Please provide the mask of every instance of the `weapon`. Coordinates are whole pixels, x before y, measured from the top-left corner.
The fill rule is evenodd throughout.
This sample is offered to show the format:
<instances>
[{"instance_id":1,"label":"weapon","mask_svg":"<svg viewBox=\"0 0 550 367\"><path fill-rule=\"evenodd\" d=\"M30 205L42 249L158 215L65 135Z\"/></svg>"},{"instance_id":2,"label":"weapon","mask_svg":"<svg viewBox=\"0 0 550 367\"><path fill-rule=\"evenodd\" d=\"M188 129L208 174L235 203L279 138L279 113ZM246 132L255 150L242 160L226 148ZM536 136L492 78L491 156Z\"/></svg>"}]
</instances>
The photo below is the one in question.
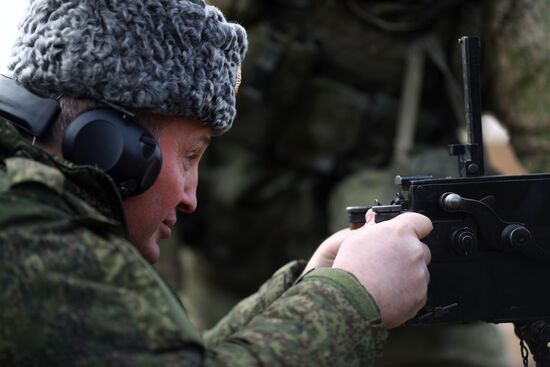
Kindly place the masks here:
<instances>
[{"instance_id":1,"label":"weapon","mask_svg":"<svg viewBox=\"0 0 550 367\"><path fill-rule=\"evenodd\" d=\"M479 80L480 58L480 43L478 37L462 37L459 41L462 51L465 103L468 144L450 145L450 154L458 157L460 178L433 178L429 176L397 176L395 182L399 187L399 192L389 205L374 204L375 222L388 220L406 211L419 212L429 217L433 224L433 231L424 241L431 249L432 259L429 269L431 275L427 303L409 323L457 323L479 321L498 323L513 322L521 342L525 367L527 363L524 339L529 346L539 367L550 367L550 324L550 295L548 291L550 276L550 230L548 209L550 205L550 174L534 174L507 176L484 176L483 143L481 125L481 102ZM348 212L356 225L369 207L349 207Z\"/></svg>"}]
</instances>

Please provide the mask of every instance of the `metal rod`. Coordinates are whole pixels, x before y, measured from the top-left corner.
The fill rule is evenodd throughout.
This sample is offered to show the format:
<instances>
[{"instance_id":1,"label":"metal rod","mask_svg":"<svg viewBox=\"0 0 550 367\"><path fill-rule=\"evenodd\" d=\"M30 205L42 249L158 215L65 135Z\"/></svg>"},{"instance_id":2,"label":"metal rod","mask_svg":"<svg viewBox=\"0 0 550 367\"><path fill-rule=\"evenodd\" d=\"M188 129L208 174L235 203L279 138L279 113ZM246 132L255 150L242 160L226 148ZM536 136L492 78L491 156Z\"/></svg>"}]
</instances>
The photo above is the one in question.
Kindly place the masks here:
<instances>
[{"instance_id":1,"label":"metal rod","mask_svg":"<svg viewBox=\"0 0 550 367\"><path fill-rule=\"evenodd\" d=\"M471 176L480 176L484 174L484 164L483 143L481 117L481 99L480 76L480 38L473 36L460 37L459 42L461 46L464 84L464 90L466 122L468 134L468 145L471 160L469 172Z\"/></svg>"}]
</instances>

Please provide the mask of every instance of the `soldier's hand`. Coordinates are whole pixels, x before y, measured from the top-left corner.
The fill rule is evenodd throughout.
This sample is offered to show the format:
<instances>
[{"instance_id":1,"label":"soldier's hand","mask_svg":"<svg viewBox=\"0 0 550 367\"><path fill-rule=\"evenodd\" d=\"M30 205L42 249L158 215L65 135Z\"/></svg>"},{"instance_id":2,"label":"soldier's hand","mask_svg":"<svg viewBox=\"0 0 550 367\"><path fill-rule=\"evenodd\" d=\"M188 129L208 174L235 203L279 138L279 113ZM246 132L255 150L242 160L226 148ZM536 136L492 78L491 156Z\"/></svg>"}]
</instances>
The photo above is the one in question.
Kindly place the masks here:
<instances>
[{"instance_id":1,"label":"soldier's hand","mask_svg":"<svg viewBox=\"0 0 550 367\"><path fill-rule=\"evenodd\" d=\"M339 268L350 272L355 275L372 296L380 309L382 320L388 328L396 327L413 317L426 302L429 273L427 267L431 259L431 254L427 246L420 241L430 233L433 227L431 221L426 217L417 213L404 213L388 221L376 224L371 224L354 231L342 242L333 264L333 268Z\"/></svg>"},{"instance_id":2,"label":"soldier's hand","mask_svg":"<svg viewBox=\"0 0 550 367\"><path fill-rule=\"evenodd\" d=\"M322 242L309 261L303 272L304 273L314 268L328 267L332 267L335 258L343 241L353 232L349 229L344 229L335 233ZM369 225L374 224L374 213L370 209L365 216L366 221L365 225Z\"/></svg>"}]
</instances>

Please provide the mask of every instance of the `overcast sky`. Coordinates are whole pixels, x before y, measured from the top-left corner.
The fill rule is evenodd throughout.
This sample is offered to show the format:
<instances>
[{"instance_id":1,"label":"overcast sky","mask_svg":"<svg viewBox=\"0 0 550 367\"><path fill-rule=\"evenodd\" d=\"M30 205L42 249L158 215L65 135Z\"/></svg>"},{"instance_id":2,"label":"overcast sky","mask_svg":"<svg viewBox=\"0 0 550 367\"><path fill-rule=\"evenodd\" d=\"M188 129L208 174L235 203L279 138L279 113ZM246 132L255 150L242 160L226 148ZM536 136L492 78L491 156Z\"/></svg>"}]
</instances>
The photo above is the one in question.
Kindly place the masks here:
<instances>
[{"instance_id":1,"label":"overcast sky","mask_svg":"<svg viewBox=\"0 0 550 367\"><path fill-rule=\"evenodd\" d=\"M12 45L15 39L17 32L17 27L20 21L24 11L28 3L28 0L0 0L0 73L7 73L7 65Z\"/></svg>"}]
</instances>

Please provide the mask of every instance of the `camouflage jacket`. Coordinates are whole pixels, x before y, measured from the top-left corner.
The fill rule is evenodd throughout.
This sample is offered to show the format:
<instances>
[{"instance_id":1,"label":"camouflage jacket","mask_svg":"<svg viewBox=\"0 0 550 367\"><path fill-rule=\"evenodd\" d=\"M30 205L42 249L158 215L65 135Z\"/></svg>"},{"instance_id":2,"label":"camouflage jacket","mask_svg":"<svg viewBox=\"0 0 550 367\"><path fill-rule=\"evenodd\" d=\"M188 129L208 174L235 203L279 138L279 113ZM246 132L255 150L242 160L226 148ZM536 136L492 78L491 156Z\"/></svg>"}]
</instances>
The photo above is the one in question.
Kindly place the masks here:
<instances>
[{"instance_id":1,"label":"camouflage jacket","mask_svg":"<svg viewBox=\"0 0 550 367\"><path fill-rule=\"evenodd\" d=\"M94 167L76 166L47 154L27 143L10 124L0 120L0 325L0 365L21 366L59 365L100 366L150 365L159 366L278 365L369 366L380 353L387 333L380 319L376 305L355 278L346 272L330 269L316 269L294 285L303 267L302 262L293 262L278 271L257 293L240 303L212 330L202 338L191 323L178 299L154 269L127 240L124 215L118 192L109 177Z\"/></svg>"}]
</instances>

